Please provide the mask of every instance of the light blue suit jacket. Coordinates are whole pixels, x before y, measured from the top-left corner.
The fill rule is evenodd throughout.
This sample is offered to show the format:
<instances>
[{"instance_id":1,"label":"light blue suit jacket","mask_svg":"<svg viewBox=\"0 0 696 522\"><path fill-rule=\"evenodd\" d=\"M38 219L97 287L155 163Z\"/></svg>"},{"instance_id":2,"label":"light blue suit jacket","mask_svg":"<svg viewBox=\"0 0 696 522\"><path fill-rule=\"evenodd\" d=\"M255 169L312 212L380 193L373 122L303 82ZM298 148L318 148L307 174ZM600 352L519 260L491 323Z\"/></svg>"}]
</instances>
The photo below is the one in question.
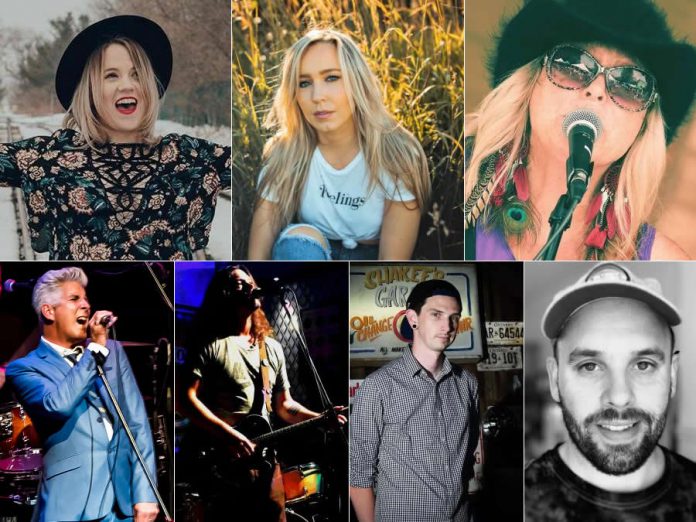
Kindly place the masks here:
<instances>
[{"instance_id":1,"label":"light blue suit jacket","mask_svg":"<svg viewBox=\"0 0 696 522\"><path fill-rule=\"evenodd\" d=\"M44 444L43 471L37 507L39 522L91 520L100 518L111 512L115 502L124 514L132 516L134 504L156 500L101 381L97 376L96 362L88 350L73 368L52 348L42 340L37 348L26 356L12 362L6 369L6 376L13 387L19 401L27 411ZM120 343L108 341L109 354L104 365L107 379L117 398L152 475L156 479L155 460L151 431L143 401L128 360ZM114 433L110 442L98 410L99 402L97 397L101 397L113 420Z\"/></svg>"}]
</instances>

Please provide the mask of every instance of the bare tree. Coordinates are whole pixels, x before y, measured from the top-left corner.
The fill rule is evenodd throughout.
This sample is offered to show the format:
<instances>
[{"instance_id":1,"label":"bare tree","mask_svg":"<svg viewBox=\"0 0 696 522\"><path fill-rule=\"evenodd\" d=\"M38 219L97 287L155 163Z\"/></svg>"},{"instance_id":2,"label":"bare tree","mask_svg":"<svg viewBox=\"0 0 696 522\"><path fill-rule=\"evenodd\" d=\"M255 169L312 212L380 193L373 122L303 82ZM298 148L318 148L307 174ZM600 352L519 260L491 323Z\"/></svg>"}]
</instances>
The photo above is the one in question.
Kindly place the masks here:
<instances>
[{"instance_id":1,"label":"bare tree","mask_svg":"<svg viewBox=\"0 0 696 522\"><path fill-rule=\"evenodd\" d=\"M83 15L75 19L71 13L67 13L64 17L54 19L50 21L51 28L49 37L38 36L24 44L19 50L19 57L16 64L10 66L12 76L18 81L12 96L12 103L22 112L33 114L51 113L58 111L60 106L54 91L55 70L65 48L74 36L89 23L89 19Z\"/></svg>"},{"instance_id":2,"label":"bare tree","mask_svg":"<svg viewBox=\"0 0 696 522\"><path fill-rule=\"evenodd\" d=\"M189 124L202 123L230 125L230 50L231 46L230 25L230 6L226 0L156 0L145 2L138 0L100 0L96 5L96 11L101 17L122 14L136 14L150 18L162 26L171 41L174 55L174 71L163 112L164 116Z\"/></svg>"}]
</instances>

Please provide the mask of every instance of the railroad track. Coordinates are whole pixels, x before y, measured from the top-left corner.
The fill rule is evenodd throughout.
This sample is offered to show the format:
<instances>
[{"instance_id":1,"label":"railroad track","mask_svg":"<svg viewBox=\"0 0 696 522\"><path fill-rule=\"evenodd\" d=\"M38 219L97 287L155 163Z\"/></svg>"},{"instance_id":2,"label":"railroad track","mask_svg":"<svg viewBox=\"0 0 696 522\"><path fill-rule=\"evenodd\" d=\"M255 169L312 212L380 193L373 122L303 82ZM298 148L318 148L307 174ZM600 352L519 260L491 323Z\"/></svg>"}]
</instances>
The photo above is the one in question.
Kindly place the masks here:
<instances>
[{"instance_id":1,"label":"railroad track","mask_svg":"<svg viewBox=\"0 0 696 522\"><path fill-rule=\"evenodd\" d=\"M14 242L8 238L4 241L10 241L6 246L7 250L3 254L3 258L12 258L22 260L35 260L39 258L32 248L28 223L28 215L25 204L22 190L18 188L7 188L3 191L9 191L8 195L12 203L14 219L13 221L14 225L15 237ZM5 143L16 142L23 138L21 134L20 127L8 118L0 126L0 142ZM6 232L12 237L11 229ZM8 229L13 228L8 222ZM12 252L14 249L14 256Z\"/></svg>"}]
</instances>

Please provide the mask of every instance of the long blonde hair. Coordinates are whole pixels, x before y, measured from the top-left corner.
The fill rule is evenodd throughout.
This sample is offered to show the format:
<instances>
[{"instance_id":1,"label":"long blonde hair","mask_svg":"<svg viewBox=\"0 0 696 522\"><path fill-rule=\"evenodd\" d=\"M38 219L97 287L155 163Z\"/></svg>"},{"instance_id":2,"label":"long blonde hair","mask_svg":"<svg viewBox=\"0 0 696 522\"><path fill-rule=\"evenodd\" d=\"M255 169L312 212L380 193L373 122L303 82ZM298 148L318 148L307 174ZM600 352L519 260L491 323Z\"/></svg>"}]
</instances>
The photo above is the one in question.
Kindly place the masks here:
<instances>
[{"instance_id":1,"label":"long blonde hair","mask_svg":"<svg viewBox=\"0 0 696 522\"><path fill-rule=\"evenodd\" d=\"M485 193L491 193L497 185L506 181L505 173L509 172L514 161L518 158L529 131L529 104L534 87L543 68L543 58L538 58L519 68L489 93L475 112L466 116L466 135L476 139L469 158L466 176L466 195L470 196L479 179L482 164L493 154L510 146L510 154L498 178L494 179L479 201L484 219L489 208ZM614 201L619 233L608 244L604 253L606 258L630 259L636 256L636 241L640 226L648 220L658 194L659 186L665 174L666 148L664 122L658 100L647 111L642 127L636 139L622 159L620 174ZM478 217L479 211L474 207L474 217ZM467 215L467 226L471 226ZM627 202L626 206L618 202Z\"/></svg>"},{"instance_id":2,"label":"long blonde hair","mask_svg":"<svg viewBox=\"0 0 696 522\"><path fill-rule=\"evenodd\" d=\"M111 40L93 51L87 61L80 80L75 90L71 104L65 116L63 123L63 127L77 130L83 136L87 144L91 147L95 147L99 144L108 143L109 137L100 115L104 113L101 96L103 82L102 71L104 54L108 46L115 44L122 45L128 52L138 77L143 97L139 102L144 104L144 114L138 131L145 143L153 143L158 140L154 135L154 126L159 114L160 103L157 79L147 54L139 44L127 38L118 37Z\"/></svg>"},{"instance_id":3,"label":"long blonde hair","mask_svg":"<svg viewBox=\"0 0 696 522\"><path fill-rule=\"evenodd\" d=\"M336 47L347 94L358 135L359 143L369 170L369 191L382 184L379 173L385 172L398 187L400 183L415 196L417 208L425 209L430 196L430 182L426 157L420 144L412 134L397 122L384 105L378 80L370 70L358 47L348 36L331 29L312 29L301 38L285 53L279 87L274 98L272 107L265 119L264 126L275 131L264 147L265 174L259 185L257 193L257 206L266 194L274 194L278 207L276 222L284 227L298 211L312 156L318 142L316 131L305 119L296 100L296 95L300 72L300 62L306 50L317 42L332 42Z\"/></svg>"}]
</instances>

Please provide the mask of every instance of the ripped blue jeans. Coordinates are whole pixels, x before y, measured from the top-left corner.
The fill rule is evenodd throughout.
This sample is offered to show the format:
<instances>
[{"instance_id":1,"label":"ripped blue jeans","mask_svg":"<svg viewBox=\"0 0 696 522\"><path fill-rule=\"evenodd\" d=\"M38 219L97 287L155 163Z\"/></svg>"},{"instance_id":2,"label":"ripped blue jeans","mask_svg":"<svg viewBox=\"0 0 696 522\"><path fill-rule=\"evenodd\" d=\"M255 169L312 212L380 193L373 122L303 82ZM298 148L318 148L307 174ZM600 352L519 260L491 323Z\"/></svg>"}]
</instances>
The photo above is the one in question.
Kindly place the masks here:
<instances>
[{"instance_id":1,"label":"ripped blue jeans","mask_svg":"<svg viewBox=\"0 0 696 522\"><path fill-rule=\"evenodd\" d=\"M318 228L305 224L292 224L285 228L278 236L272 248L272 260L377 260L379 255L379 245L367 245L359 244L354 248L346 248L341 240L327 240ZM307 227L313 229L324 238L327 248L317 238L304 234L290 234L290 232L299 227Z\"/></svg>"}]
</instances>

